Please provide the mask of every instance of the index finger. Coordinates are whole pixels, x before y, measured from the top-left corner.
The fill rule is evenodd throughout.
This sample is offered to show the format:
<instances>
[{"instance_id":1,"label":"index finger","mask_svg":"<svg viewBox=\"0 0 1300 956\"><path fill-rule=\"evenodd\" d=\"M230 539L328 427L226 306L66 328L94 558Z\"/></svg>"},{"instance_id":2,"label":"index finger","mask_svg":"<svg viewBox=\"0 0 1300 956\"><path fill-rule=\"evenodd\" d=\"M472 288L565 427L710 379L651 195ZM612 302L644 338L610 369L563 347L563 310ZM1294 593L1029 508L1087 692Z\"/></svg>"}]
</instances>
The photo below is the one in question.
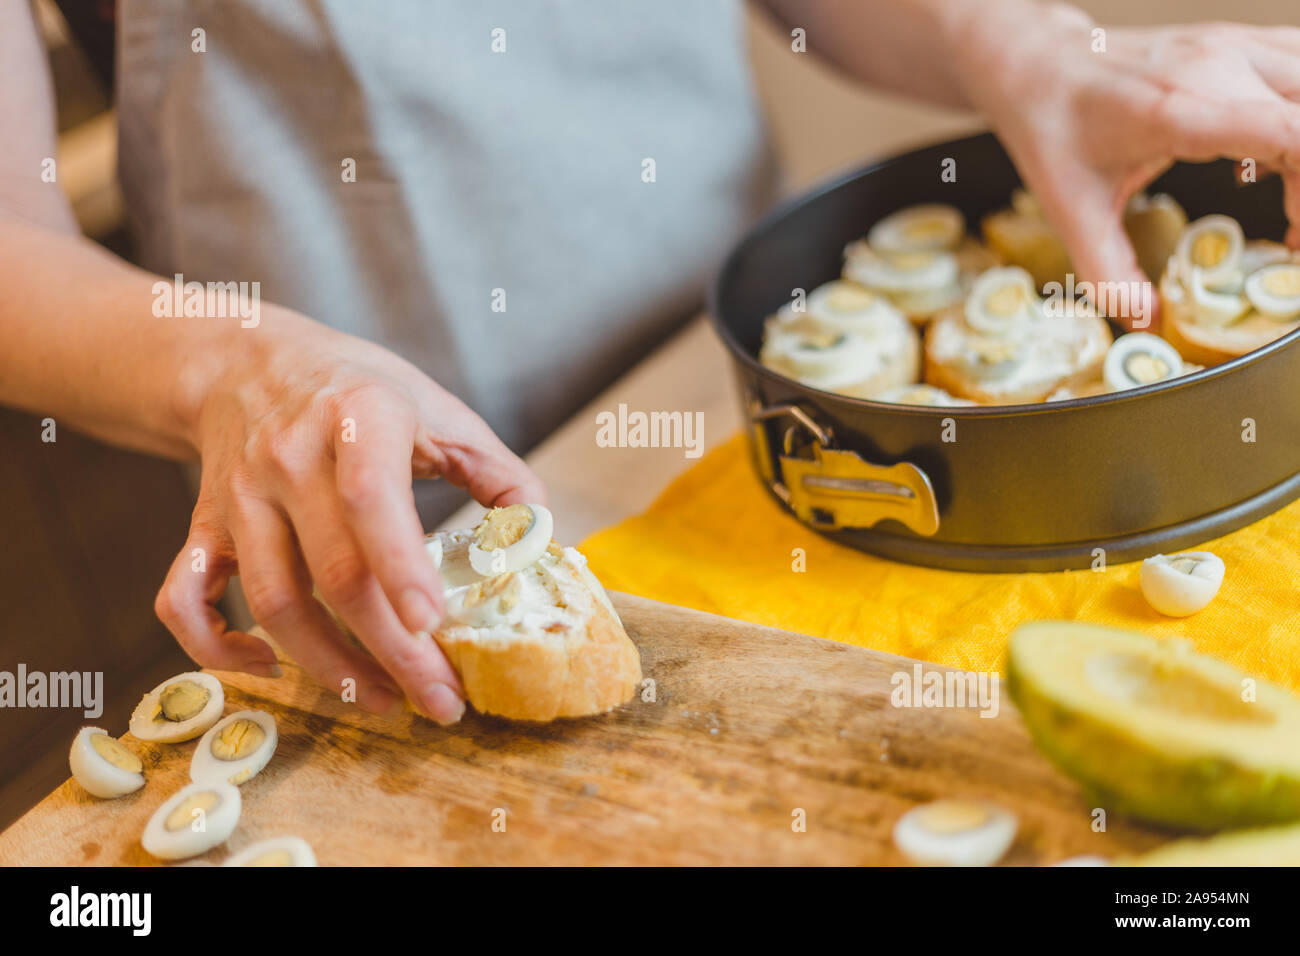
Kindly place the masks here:
<instances>
[{"instance_id":1,"label":"index finger","mask_svg":"<svg viewBox=\"0 0 1300 956\"><path fill-rule=\"evenodd\" d=\"M346 521L366 561L403 625L413 633L430 633L437 628L443 609L443 586L437 569L424 546L424 533L414 502L411 465L416 426L412 412L399 403L385 402L373 393L362 392L350 399L346 413L335 429L334 451L336 460L335 478Z\"/></svg>"}]
</instances>

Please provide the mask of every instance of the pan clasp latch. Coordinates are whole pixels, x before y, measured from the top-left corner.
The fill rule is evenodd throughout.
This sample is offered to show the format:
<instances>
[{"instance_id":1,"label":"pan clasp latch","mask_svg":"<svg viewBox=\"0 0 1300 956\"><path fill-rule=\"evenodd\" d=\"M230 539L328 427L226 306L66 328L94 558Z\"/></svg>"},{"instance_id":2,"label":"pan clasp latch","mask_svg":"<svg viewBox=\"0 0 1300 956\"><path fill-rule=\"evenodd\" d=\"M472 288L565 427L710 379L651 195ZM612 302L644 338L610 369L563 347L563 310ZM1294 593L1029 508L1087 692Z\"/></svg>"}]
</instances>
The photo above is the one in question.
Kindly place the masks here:
<instances>
[{"instance_id":1,"label":"pan clasp latch","mask_svg":"<svg viewBox=\"0 0 1300 956\"><path fill-rule=\"evenodd\" d=\"M920 535L931 536L939 529L939 513L932 485L924 471L908 461L885 466L866 461L854 451L835 448L831 430L819 424L799 405L762 406L756 403L749 408L761 474L801 521L819 530L863 529L893 518ZM781 454L771 456L767 422L781 416L795 419L783 435ZM774 476L774 458L780 477Z\"/></svg>"}]
</instances>

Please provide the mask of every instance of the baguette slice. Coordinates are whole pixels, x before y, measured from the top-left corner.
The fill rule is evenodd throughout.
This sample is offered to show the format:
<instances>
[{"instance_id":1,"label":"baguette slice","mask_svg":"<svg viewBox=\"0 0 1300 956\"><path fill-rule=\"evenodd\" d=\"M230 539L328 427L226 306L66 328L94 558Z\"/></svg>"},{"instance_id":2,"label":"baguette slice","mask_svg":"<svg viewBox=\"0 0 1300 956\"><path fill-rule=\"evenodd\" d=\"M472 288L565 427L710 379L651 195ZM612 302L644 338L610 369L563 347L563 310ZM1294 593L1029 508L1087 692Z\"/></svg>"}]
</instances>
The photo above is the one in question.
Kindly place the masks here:
<instances>
[{"instance_id":1,"label":"baguette slice","mask_svg":"<svg viewBox=\"0 0 1300 956\"><path fill-rule=\"evenodd\" d=\"M1185 361L1207 366L1216 365L1264 346L1300 327L1300 321L1279 322L1252 311L1236 322L1221 328L1202 326L1195 321L1187 293L1167 275L1160 285L1161 319L1161 334L1181 354Z\"/></svg>"},{"instance_id":2,"label":"baguette slice","mask_svg":"<svg viewBox=\"0 0 1300 956\"><path fill-rule=\"evenodd\" d=\"M633 698L642 678L639 654L602 587L576 549L553 545L532 565L512 574L484 577L474 571L467 560L471 531L439 533L443 547L442 572L447 588L447 618L433 636L459 674L470 704L478 711L516 720L539 722L604 713Z\"/></svg>"},{"instance_id":3,"label":"baguette slice","mask_svg":"<svg viewBox=\"0 0 1300 956\"><path fill-rule=\"evenodd\" d=\"M1113 340L1105 320L1092 315L1039 321L1023 340L1032 357L1030 365L1005 379L982 380L971 372L966 361L979 335L967 325L962 310L952 309L938 316L927 330L924 357L924 381L955 396L988 405L1009 405L1041 402L1060 389L1074 389L1100 377L1106 352Z\"/></svg>"}]
</instances>

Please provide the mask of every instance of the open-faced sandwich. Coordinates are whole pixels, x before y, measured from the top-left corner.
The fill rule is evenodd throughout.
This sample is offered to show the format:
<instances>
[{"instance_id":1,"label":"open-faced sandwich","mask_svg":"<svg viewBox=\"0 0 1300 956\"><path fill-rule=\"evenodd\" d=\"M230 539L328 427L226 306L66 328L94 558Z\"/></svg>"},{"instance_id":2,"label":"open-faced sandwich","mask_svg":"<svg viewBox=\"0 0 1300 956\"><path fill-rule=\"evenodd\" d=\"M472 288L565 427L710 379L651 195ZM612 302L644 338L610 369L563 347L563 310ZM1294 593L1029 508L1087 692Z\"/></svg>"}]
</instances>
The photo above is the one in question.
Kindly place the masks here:
<instances>
[{"instance_id":1,"label":"open-faced sandwich","mask_svg":"<svg viewBox=\"0 0 1300 956\"><path fill-rule=\"evenodd\" d=\"M1015 404L1041 401L1059 389L1088 381L1098 376L1112 338L1107 322L1076 307L1076 313L1067 317L1050 316L1030 274L1017 266L989 270L981 275L963 305L940 314L927 331L925 343L925 381L955 396L986 404Z\"/></svg>"},{"instance_id":2,"label":"open-faced sandwich","mask_svg":"<svg viewBox=\"0 0 1300 956\"><path fill-rule=\"evenodd\" d=\"M434 637L460 676L470 704L481 712L518 720L541 721L603 713L631 699L641 682L640 657L604 590L577 549L561 547L552 540L553 518L545 506L519 504L490 510L476 529L435 533L427 538L427 550L439 566L445 588L445 617Z\"/></svg>"},{"instance_id":3,"label":"open-faced sandwich","mask_svg":"<svg viewBox=\"0 0 1300 956\"><path fill-rule=\"evenodd\" d=\"M1246 240L1240 225L1229 216L1209 215L1195 221L1185 229L1159 283L1163 320L1162 333L1186 360L1209 365L1252 351L1300 327L1300 257L1281 244L1265 240Z\"/></svg>"},{"instance_id":4,"label":"open-faced sandwich","mask_svg":"<svg viewBox=\"0 0 1300 956\"><path fill-rule=\"evenodd\" d=\"M917 380L920 352L919 335L906 318L885 296L841 279L814 288L805 301L789 303L768 319L760 358L765 365L801 382L826 390L864 398Z\"/></svg>"}]
</instances>

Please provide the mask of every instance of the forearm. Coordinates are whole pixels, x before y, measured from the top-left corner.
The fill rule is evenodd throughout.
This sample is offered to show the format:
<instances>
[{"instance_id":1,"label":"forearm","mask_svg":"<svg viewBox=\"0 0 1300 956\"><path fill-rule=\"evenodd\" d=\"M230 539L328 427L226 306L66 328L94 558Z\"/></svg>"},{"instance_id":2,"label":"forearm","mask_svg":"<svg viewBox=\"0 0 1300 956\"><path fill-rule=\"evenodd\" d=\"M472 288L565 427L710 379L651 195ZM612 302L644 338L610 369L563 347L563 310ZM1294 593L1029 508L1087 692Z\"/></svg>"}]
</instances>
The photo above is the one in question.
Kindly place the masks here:
<instances>
[{"instance_id":1,"label":"forearm","mask_svg":"<svg viewBox=\"0 0 1300 956\"><path fill-rule=\"evenodd\" d=\"M1029 31L1041 28L1045 20L1087 24L1087 15L1072 7L1026 0L763 0L764 4L788 29L803 28L807 35L808 50L861 81L888 90L956 108L986 109L979 91L988 85L986 71L1003 67L1007 57L996 55L997 48L1018 40Z\"/></svg>"},{"instance_id":2,"label":"forearm","mask_svg":"<svg viewBox=\"0 0 1300 956\"><path fill-rule=\"evenodd\" d=\"M33 224L0 211L0 404L17 407L123 446L182 460L197 456L192 435L198 400L217 360L245 346L251 336L269 333L266 327L243 329L238 318L157 317L154 313L156 276L135 268L78 235ZM270 326L278 320L269 306L260 317Z\"/></svg>"}]
</instances>

